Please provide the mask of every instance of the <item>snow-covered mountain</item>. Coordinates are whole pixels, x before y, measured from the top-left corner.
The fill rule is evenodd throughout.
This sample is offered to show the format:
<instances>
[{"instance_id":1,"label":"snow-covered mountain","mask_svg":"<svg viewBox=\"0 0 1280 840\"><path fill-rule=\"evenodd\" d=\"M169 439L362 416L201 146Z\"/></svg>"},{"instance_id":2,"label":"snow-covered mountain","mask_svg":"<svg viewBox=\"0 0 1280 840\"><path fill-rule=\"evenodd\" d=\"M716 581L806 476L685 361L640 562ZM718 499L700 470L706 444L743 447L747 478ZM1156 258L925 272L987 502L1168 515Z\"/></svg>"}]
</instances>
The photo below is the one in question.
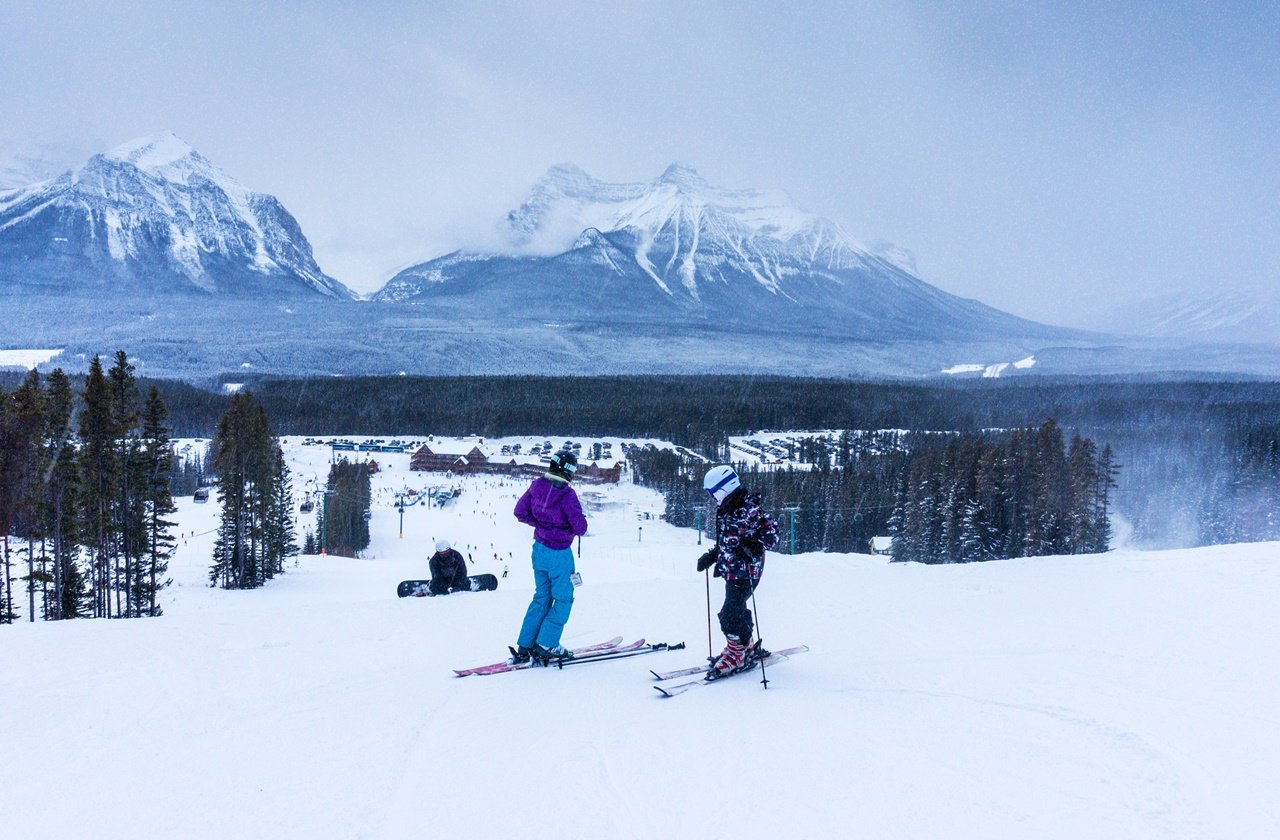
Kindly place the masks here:
<instances>
[{"instance_id":1,"label":"snow-covered mountain","mask_svg":"<svg viewBox=\"0 0 1280 840\"><path fill-rule=\"evenodd\" d=\"M507 254L457 252L408 268L391 279L374 300L488 307L503 315L571 319L587 307L595 320L618 322L680 321L737 329L809 329L861 338L929 338L972 339L995 335L1049 336L1063 332L1016 318L979 303L950 295L920 280L909 271L910 255L890 248L868 251L830 220L797 208L782 192L723 189L710 184L689 167L673 165L651 182L617 184L598 181L573 165L554 166L504 222L511 246Z\"/></svg>"},{"instance_id":2,"label":"snow-covered mountain","mask_svg":"<svg viewBox=\"0 0 1280 840\"><path fill-rule=\"evenodd\" d=\"M12 152L0 149L0 192L17 189L53 177L64 168L53 163L52 156L38 151L33 153Z\"/></svg>"},{"instance_id":3,"label":"snow-covered mountain","mask_svg":"<svg viewBox=\"0 0 1280 840\"><path fill-rule=\"evenodd\" d=\"M1117 308L1105 326L1114 331L1161 337L1269 344L1280 344L1280 294L1258 292L1239 289L1223 288L1215 291L1174 291Z\"/></svg>"},{"instance_id":4,"label":"snow-covered mountain","mask_svg":"<svg viewBox=\"0 0 1280 840\"><path fill-rule=\"evenodd\" d=\"M686 167L673 166L653 181L625 184L602 183L570 165L552 168L521 205L502 220L509 244L498 252L455 252L400 272L370 303L333 306L357 296L321 271L297 223L274 197L249 191L170 133L98 154L76 170L18 190L0 192L0 310L7 316L0 348L26 354L59 347L58 365L81 370L93 355L123 348L152 375L198 377L233 370L294 374L699 374L704 372L820 376L932 376L969 369L1015 374L1137 373L1155 371L1274 372L1280 345L1187 345L1182 339L1121 338L1046 327L946 293L916 277L911 254L887 244L864 248L832 222L797 208L782 193L717 189ZM1034 368L1006 363L1035 358Z\"/></svg>"},{"instance_id":5,"label":"snow-covered mountain","mask_svg":"<svg viewBox=\"0 0 1280 840\"><path fill-rule=\"evenodd\" d=\"M353 299L355 294L320 269L297 222L275 197L247 189L170 132L133 141L93 157L82 166L50 180L0 194L0 292L13 293L96 294L105 290L123 294L164 295L192 293L247 298L314 297Z\"/></svg>"}]
</instances>

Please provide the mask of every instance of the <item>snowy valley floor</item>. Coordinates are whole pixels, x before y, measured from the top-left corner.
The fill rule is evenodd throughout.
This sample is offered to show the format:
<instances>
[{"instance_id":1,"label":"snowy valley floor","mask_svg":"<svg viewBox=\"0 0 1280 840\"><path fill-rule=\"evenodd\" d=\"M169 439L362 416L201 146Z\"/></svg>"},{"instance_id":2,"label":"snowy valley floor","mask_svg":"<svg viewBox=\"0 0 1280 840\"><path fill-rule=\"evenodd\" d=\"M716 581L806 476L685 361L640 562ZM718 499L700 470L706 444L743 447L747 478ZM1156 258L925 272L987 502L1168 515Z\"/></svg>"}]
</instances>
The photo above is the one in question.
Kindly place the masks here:
<instances>
[{"instance_id":1,"label":"snowy valley floor","mask_svg":"<svg viewBox=\"0 0 1280 840\"><path fill-rule=\"evenodd\" d=\"M890 565L865 555L771 555L757 600L766 644L778 648L805 642L812 651L771 670L768 691L750 674L666 700L652 689L648 669L697 664L707 650L706 592L695 534L642 516L662 509L657 495L636 487L580 488L593 529L581 545L580 587L565 639L570 645L621 636L689 644L689 650L571 668L458 679L450 669L495 661L513 641L531 591L529 532L509 515L523 484L494 478L463 479L464 493L447 508L406 510L402 540L390 490L434 483L396 456L375 479L373 545L363 559L307 556L262 590L227 592L205 586L217 506L180 501L180 543L161 619L22 624L0 628L0 822L7 837L166 838L832 838L1263 838L1272 836L1280 762L1280 653L1280 543L998 562L971 566ZM511 572L496 592L397 600L396 582L425 576L429 546L441 535L472 556L475 572ZM289 443L297 483L322 474L329 451ZM722 584L712 581L712 609L718 609Z\"/></svg>"}]
</instances>

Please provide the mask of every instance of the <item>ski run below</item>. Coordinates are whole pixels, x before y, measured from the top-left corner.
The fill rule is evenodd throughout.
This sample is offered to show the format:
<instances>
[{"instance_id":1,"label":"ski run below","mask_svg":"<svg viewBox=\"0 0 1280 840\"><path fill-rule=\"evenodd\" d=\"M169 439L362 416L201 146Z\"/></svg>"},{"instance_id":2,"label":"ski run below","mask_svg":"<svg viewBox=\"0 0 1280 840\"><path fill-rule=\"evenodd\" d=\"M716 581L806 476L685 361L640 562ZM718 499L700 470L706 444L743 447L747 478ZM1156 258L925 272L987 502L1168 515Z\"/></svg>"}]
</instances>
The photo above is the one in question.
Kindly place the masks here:
<instances>
[{"instance_id":1,"label":"ski run below","mask_svg":"<svg viewBox=\"0 0 1280 840\"><path fill-rule=\"evenodd\" d=\"M770 554L756 604L766 646L811 648L771 674L767 691L755 672L670 700L658 695L651 672L699 664L707 652L707 593L696 532L660 522L661 497L635 485L578 486L592 528L580 545L580 587L563 643L576 647L620 636L689 645L687 650L569 668L458 678L452 670L494 662L512 645L532 589L529 530L510 515L525 482L492 476L455 478L408 472L408 454L377 453L371 545L364 557L304 556L266 587L251 591L218 591L206 585L218 505L179 500L179 543L160 619L20 624L0 628L1 825L14 838L697 838L1261 838L1273 836L1280 765L1279 543L1019 560L964 566L893 565L871 555ZM497 591L397 599L399 580L427 577L427 558L441 536L472 559L471 572L499 575ZM285 440L298 500L326 474L330 448ZM442 509L423 504L404 510L402 539L393 491L433 484L459 486L463 492ZM711 611L719 610L723 583L711 580Z\"/></svg>"}]
</instances>

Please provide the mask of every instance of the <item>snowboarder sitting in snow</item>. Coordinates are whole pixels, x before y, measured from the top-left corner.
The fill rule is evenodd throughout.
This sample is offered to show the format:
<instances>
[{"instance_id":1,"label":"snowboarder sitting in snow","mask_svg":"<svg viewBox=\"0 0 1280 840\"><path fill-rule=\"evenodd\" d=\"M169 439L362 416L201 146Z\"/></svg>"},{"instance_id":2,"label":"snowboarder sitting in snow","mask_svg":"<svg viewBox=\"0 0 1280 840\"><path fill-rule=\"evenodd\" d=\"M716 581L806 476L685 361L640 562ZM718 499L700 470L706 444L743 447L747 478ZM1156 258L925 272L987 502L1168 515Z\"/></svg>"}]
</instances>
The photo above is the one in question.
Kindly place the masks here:
<instances>
[{"instance_id":1,"label":"snowboarder sitting in snow","mask_svg":"<svg viewBox=\"0 0 1280 840\"><path fill-rule=\"evenodd\" d=\"M725 580L725 601L718 618L727 641L726 649L712 662L711 668L717 676L724 676L742 668L750 661L768 654L758 647L752 649L753 615L746 605L762 575L766 549L774 547L779 539L777 522L761 508L761 496L748 493L731 467L722 465L711 468L704 477L704 489L717 505L715 528L716 545L701 556L697 562L697 571L704 571L714 565L714 575Z\"/></svg>"},{"instance_id":2,"label":"snowboarder sitting in snow","mask_svg":"<svg viewBox=\"0 0 1280 840\"><path fill-rule=\"evenodd\" d=\"M470 591L470 585L466 561L458 551L452 548L447 539L439 539L436 544L436 552L430 559L429 565L431 581L429 595L446 595L451 591Z\"/></svg>"},{"instance_id":3,"label":"snowboarder sitting in snow","mask_svg":"<svg viewBox=\"0 0 1280 840\"><path fill-rule=\"evenodd\" d=\"M571 548L573 538L587 532L587 522L576 494L569 484L577 468L577 458L571 451L565 450L552 455L546 476L535 479L518 501L513 513L519 521L535 528L532 561L535 580L535 592L524 619L512 659L514 663L528 662L533 655L543 660L572 658L572 653L561 645L561 636L572 607L574 558Z\"/></svg>"}]
</instances>

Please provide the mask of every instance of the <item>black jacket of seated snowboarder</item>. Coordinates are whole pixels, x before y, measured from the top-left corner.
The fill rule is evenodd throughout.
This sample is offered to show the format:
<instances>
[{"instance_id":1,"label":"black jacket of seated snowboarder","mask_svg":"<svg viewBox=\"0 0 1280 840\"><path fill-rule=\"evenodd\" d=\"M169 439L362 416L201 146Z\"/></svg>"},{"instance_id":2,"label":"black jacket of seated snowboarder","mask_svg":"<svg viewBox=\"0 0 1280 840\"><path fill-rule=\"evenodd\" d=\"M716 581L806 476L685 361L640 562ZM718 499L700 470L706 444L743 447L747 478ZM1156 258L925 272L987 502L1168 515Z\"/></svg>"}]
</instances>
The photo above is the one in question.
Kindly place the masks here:
<instances>
[{"instance_id":1,"label":"black jacket of seated snowboarder","mask_svg":"<svg viewBox=\"0 0 1280 840\"><path fill-rule=\"evenodd\" d=\"M726 586L724 604L719 614L721 629L726 635L733 635L745 641L751 638L755 623L747 604L763 573L765 549L774 547L779 539L777 522L762 509L762 497L739 486L716 509L716 545L699 559L698 568L703 569L715 562L715 576L724 578Z\"/></svg>"},{"instance_id":2,"label":"black jacket of seated snowboarder","mask_svg":"<svg viewBox=\"0 0 1280 840\"><path fill-rule=\"evenodd\" d=\"M431 581L430 588L433 595L447 594L452 589L469 590L468 570L465 559L457 550L450 548L444 551L435 553L430 559L429 564Z\"/></svg>"}]
</instances>

